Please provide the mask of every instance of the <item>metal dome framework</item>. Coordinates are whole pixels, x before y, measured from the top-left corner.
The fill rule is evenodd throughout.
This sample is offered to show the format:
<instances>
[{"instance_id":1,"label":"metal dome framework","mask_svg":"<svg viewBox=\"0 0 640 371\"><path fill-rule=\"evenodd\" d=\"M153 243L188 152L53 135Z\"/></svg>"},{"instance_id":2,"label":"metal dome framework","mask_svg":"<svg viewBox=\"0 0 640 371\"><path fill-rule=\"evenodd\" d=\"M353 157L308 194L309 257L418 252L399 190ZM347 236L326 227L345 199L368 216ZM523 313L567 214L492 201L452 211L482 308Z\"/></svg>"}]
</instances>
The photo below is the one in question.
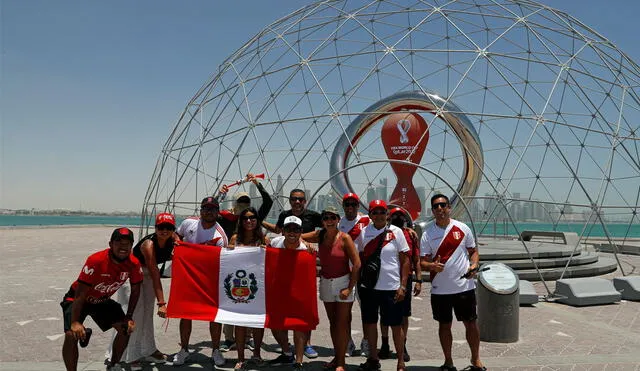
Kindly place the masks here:
<instances>
[{"instance_id":1,"label":"metal dome framework","mask_svg":"<svg viewBox=\"0 0 640 371\"><path fill-rule=\"evenodd\" d=\"M526 0L372 1L335 0L312 3L267 26L222 63L217 71L190 100L162 149L147 192L143 208L143 226L153 225L153 214L167 210L180 215L196 213L200 199L249 173L266 173L265 186L274 196L275 210L287 208L285 196L293 187L308 190L313 194L333 194L326 181L333 176L328 165L337 141L346 136L350 140L349 175L354 191L366 199L368 194L385 195L395 179L380 142L379 124L354 143L346 131L351 122L375 102L403 91L434 93L461 110L477 131L485 158L477 195L465 199L478 234L487 234L496 223L509 224L503 233L518 233L520 223L533 220L559 227L571 225L583 239L598 231L610 241L640 236L640 223L637 215L640 193L639 110L639 67L604 37L571 16L547 6ZM447 112L441 103L437 112L420 112L429 124L430 140L420 166L440 175L418 170L413 183L428 195L435 191L454 192L446 186L460 180L463 156L457 136L437 115Z\"/></svg>"}]
</instances>

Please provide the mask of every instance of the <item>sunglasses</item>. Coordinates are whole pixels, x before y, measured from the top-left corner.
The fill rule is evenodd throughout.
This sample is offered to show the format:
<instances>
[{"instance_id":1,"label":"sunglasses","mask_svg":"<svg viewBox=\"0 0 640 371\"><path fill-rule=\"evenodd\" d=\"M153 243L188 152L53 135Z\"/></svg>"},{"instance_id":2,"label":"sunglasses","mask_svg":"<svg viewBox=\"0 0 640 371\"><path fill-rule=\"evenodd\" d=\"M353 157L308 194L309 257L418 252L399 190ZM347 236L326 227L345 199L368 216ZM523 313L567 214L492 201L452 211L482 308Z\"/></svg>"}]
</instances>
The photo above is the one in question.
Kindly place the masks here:
<instances>
[{"instance_id":1,"label":"sunglasses","mask_svg":"<svg viewBox=\"0 0 640 371\"><path fill-rule=\"evenodd\" d=\"M358 202L345 202L344 204L343 202L343 207L356 207L358 206Z\"/></svg>"},{"instance_id":2,"label":"sunglasses","mask_svg":"<svg viewBox=\"0 0 640 371\"><path fill-rule=\"evenodd\" d=\"M444 202L442 202L438 203L432 204L432 209L445 208L448 206L448 203Z\"/></svg>"},{"instance_id":3,"label":"sunglasses","mask_svg":"<svg viewBox=\"0 0 640 371\"><path fill-rule=\"evenodd\" d=\"M219 208L215 207L204 207L200 209L203 212L218 212L219 210Z\"/></svg>"},{"instance_id":4,"label":"sunglasses","mask_svg":"<svg viewBox=\"0 0 640 371\"><path fill-rule=\"evenodd\" d=\"M302 232L302 228L300 227L285 227L284 230L285 233L298 233Z\"/></svg>"},{"instance_id":5,"label":"sunglasses","mask_svg":"<svg viewBox=\"0 0 640 371\"><path fill-rule=\"evenodd\" d=\"M170 225L156 225L155 228L159 231L174 231L175 229L175 227Z\"/></svg>"},{"instance_id":6,"label":"sunglasses","mask_svg":"<svg viewBox=\"0 0 640 371\"><path fill-rule=\"evenodd\" d=\"M369 214L373 216L382 215L386 215L387 213L387 211L385 210L378 210L376 211L371 211Z\"/></svg>"},{"instance_id":7,"label":"sunglasses","mask_svg":"<svg viewBox=\"0 0 640 371\"><path fill-rule=\"evenodd\" d=\"M324 221L331 220L337 220L339 217L335 215L331 214L332 215L326 215L322 216L322 220Z\"/></svg>"},{"instance_id":8,"label":"sunglasses","mask_svg":"<svg viewBox=\"0 0 640 371\"><path fill-rule=\"evenodd\" d=\"M297 202L295 201L304 202L306 201L306 198L304 197L291 197L288 199L292 202Z\"/></svg>"},{"instance_id":9,"label":"sunglasses","mask_svg":"<svg viewBox=\"0 0 640 371\"><path fill-rule=\"evenodd\" d=\"M251 216L246 216L242 217L242 220L245 221L252 221L257 220L257 216L253 215Z\"/></svg>"}]
</instances>

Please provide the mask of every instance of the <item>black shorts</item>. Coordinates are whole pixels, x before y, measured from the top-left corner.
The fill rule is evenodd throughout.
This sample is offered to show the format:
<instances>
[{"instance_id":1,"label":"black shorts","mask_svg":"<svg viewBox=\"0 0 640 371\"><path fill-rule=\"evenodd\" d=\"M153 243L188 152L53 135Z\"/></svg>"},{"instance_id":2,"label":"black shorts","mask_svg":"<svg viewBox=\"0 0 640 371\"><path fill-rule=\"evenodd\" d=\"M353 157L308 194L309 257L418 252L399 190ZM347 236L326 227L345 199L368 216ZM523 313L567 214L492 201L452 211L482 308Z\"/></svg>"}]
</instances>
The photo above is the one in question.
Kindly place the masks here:
<instances>
[{"instance_id":1,"label":"black shorts","mask_svg":"<svg viewBox=\"0 0 640 371\"><path fill-rule=\"evenodd\" d=\"M83 323L88 314L93 320L100 328L103 332L112 328L114 323L124 321L125 315L120 304L110 298L105 301L97 304L84 303L84 307L79 319L79 323ZM67 300L63 300L60 304L62 308L64 323L64 332L69 331L71 326L72 312L73 301Z\"/></svg>"},{"instance_id":2,"label":"black shorts","mask_svg":"<svg viewBox=\"0 0 640 371\"><path fill-rule=\"evenodd\" d=\"M449 323L453 322L452 309L455 314L457 320L465 322L472 321L477 319L475 290L469 290L464 292L453 294L431 294L431 305L434 319L441 323Z\"/></svg>"},{"instance_id":3,"label":"black shorts","mask_svg":"<svg viewBox=\"0 0 640 371\"><path fill-rule=\"evenodd\" d=\"M380 313L380 321L382 325L389 326L398 326L402 324L403 316L403 302L394 303L394 299L396 292L395 290L374 290L362 287L358 287L358 292L360 299L361 315L363 324L374 324L378 322L378 313Z\"/></svg>"},{"instance_id":4,"label":"black shorts","mask_svg":"<svg viewBox=\"0 0 640 371\"><path fill-rule=\"evenodd\" d=\"M402 302L402 313L403 317L410 317L412 313L411 309L412 309L411 305L413 292L413 280L411 275L409 275L405 292L405 296Z\"/></svg>"}]
</instances>

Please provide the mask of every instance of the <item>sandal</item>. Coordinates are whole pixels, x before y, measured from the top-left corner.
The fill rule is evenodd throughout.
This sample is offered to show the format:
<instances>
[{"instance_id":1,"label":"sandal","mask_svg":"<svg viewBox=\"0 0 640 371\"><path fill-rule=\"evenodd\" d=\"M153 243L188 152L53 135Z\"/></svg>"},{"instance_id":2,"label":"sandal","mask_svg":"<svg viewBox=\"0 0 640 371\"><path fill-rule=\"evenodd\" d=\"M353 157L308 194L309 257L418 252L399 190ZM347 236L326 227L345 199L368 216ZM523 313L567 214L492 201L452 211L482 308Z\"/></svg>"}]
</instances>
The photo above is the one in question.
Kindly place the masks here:
<instances>
[{"instance_id":1,"label":"sandal","mask_svg":"<svg viewBox=\"0 0 640 371\"><path fill-rule=\"evenodd\" d=\"M381 366L379 360L375 360L370 358L364 363L360 364L358 370L361 371L377 371L381 369Z\"/></svg>"},{"instance_id":2,"label":"sandal","mask_svg":"<svg viewBox=\"0 0 640 371\"><path fill-rule=\"evenodd\" d=\"M329 370L337 367L337 363L335 358L331 360L331 361L324 364L323 367L324 370Z\"/></svg>"},{"instance_id":3,"label":"sandal","mask_svg":"<svg viewBox=\"0 0 640 371\"><path fill-rule=\"evenodd\" d=\"M245 361L241 361L237 362L235 366L234 365L234 370L246 370L246 368Z\"/></svg>"},{"instance_id":4,"label":"sandal","mask_svg":"<svg viewBox=\"0 0 640 371\"><path fill-rule=\"evenodd\" d=\"M466 367L461 371L485 371L487 370L486 367L482 366L478 366L470 365Z\"/></svg>"},{"instance_id":5,"label":"sandal","mask_svg":"<svg viewBox=\"0 0 640 371\"><path fill-rule=\"evenodd\" d=\"M441 365L439 369L442 371L457 371L457 368L454 366L452 365L448 365L444 364L442 365Z\"/></svg>"}]
</instances>

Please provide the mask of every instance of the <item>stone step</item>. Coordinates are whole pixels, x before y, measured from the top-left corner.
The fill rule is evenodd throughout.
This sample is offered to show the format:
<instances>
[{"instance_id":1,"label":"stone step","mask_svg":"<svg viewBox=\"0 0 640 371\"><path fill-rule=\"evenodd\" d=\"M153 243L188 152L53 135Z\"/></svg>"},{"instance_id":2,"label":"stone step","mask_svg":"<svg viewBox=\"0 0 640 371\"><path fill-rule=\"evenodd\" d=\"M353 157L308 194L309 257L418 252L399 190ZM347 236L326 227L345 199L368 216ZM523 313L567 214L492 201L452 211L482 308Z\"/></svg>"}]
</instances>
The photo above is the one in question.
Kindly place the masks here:
<instances>
[{"instance_id":1,"label":"stone step","mask_svg":"<svg viewBox=\"0 0 640 371\"><path fill-rule=\"evenodd\" d=\"M539 269L548 268L557 268L564 267L570 259L570 266L583 265L593 263L598 261L598 253L586 252L580 253L578 250L577 254L572 257L540 258L534 258L534 259ZM535 269L531 259L525 258L526 259L508 260L501 260L499 261L515 270L530 269ZM487 259L483 256L481 256L481 262L487 262Z\"/></svg>"},{"instance_id":2,"label":"stone step","mask_svg":"<svg viewBox=\"0 0 640 371\"><path fill-rule=\"evenodd\" d=\"M600 257L597 262L581 265L569 266L563 276L565 278L586 277L603 275L617 270L617 262L613 259ZM551 268L539 269L545 281L552 281L560 279L563 271L563 267L556 268ZM532 281L540 281L540 278L535 269L516 270L520 279Z\"/></svg>"}]
</instances>

